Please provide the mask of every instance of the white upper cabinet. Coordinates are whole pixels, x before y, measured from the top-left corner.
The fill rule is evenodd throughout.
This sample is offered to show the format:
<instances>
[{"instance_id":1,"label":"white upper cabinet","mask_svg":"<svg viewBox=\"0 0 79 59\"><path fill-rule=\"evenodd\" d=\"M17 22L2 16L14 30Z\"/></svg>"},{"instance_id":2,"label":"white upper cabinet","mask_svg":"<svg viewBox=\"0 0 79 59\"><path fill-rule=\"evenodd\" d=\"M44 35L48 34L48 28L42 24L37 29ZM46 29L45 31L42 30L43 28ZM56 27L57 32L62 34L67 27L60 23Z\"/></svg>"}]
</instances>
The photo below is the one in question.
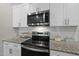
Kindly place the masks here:
<instances>
[{"instance_id":1,"label":"white upper cabinet","mask_svg":"<svg viewBox=\"0 0 79 59\"><path fill-rule=\"evenodd\" d=\"M27 24L27 13L28 11L23 8L25 7L21 7L21 17L20 21L21 25L20 27L28 27Z\"/></svg>"},{"instance_id":2,"label":"white upper cabinet","mask_svg":"<svg viewBox=\"0 0 79 59\"><path fill-rule=\"evenodd\" d=\"M38 3L37 6L36 10L42 11L45 10L49 10L49 3Z\"/></svg>"},{"instance_id":3,"label":"white upper cabinet","mask_svg":"<svg viewBox=\"0 0 79 59\"><path fill-rule=\"evenodd\" d=\"M23 5L23 7L25 11L27 14L30 13L36 12L37 5L34 3L27 3Z\"/></svg>"},{"instance_id":4,"label":"white upper cabinet","mask_svg":"<svg viewBox=\"0 0 79 59\"><path fill-rule=\"evenodd\" d=\"M50 26L78 26L79 24L79 4L77 3L63 3L65 4L61 3L51 3L50 6Z\"/></svg>"},{"instance_id":5,"label":"white upper cabinet","mask_svg":"<svg viewBox=\"0 0 79 59\"><path fill-rule=\"evenodd\" d=\"M27 14L28 10L26 9L24 9L24 4L20 5L13 6L13 27L27 27ZM28 6L28 5L27 4L27 6Z\"/></svg>"},{"instance_id":6,"label":"white upper cabinet","mask_svg":"<svg viewBox=\"0 0 79 59\"><path fill-rule=\"evenodd\" d=\"M14 6L13 7L13 27L19 27L20 25L20 21L19 21L21 18L20 10L21 12L20 7Z\"/></svg>"},{"instance_id":7,"label":"white upper cabinet","mask_svg":"<svg viewBox=\"0 0 79 59\"><path fill-rule=\"evenodd\" d=\"M59 3L50 3L50 26L62 26L64 21L63 20L63 11L64 13L63 8L63 4Z\"/></svg>"},{"instance_id":8,"label":"white upper cabinet","mask_svg":"<svg viewBox=\"0 0 79 59\"><path fill-rule=\"evenodd\" d=\"M68 23L68 25L73 26L79 25L79 4L77 3L65 3L64 6L64 18Z\"/></svg>"},{"instance_id":9,"label":"white upper cabinet","mask_svg":"<svg viewBox=\"0 0 79 59\"><path fill-rule=\"evenodd\" d=\"M49 3L29 3L27 8L27 6L25 6L25 9L28 9L28 13L32 13L38 11L48 10L49 8Z\"/></svg>"}]
</instances>

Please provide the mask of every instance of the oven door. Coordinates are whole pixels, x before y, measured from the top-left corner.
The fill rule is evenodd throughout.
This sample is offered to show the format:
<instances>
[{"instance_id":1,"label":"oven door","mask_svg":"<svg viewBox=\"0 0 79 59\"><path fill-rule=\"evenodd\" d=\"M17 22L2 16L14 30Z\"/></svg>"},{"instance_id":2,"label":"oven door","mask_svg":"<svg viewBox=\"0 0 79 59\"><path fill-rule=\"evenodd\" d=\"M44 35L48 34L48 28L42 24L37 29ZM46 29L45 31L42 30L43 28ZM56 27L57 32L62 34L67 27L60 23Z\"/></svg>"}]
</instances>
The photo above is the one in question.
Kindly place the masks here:
<instances>
[{"instance_id":1,"label":"oven door","mask_svg":"<svg viewBox=\"0 0 79 59\"><path fill-rule=\"evenodd\" d=\"M45 49L40 50L42 49L38 49L30 47L29 47L22 45L21 50L21 55L24 56L49 56L50 54L49 55L48 50L43 50Z\"/></svg>"}]
</instances>

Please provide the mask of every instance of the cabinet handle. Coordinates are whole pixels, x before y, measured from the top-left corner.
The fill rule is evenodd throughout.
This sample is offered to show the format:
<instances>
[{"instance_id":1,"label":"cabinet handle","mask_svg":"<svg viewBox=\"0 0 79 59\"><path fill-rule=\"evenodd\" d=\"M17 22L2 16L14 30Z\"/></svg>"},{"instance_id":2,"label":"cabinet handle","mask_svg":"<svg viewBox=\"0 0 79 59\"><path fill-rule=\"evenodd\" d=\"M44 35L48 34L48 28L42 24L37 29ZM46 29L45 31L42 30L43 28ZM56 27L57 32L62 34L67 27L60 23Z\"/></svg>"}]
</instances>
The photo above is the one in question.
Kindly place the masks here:
<instances>
[{"instance_id":1,"label":"cabinet handle","mask_svg":"<svg viewBox=\"0 0 79 59\"><path fill-rule=\"evenodd\" d=\"M43 15L43 22L45 22L45 12Z\"/></svg>"},{"instance_id":2,"label":"cabinet handle","mask_svg":"<svg viewBox=\"0 0 79 59\"><path fill-rule=\"evenodd\" d=\"M66 24L66 18L65 20L65 26Z\"/></svg>"},{"instance_id":3,"label":"cabinet handle","mask_svg":"<svg viewBox=\"0 0 79 59\"><path fill-rule=\"evenodd\" d=\"M12 54L12 49L9 49L9 53Z\"/></svg>"},{"instance_id":4,"label":"cabinet handle","mask_svg":"<svg viewBox=\"0 0 79 59\"><path fill-rule=\"evenodd\" d=\"M69 23L69 17L68 19L68 25Z\"/></svg>"},{"instance_id":5,"label":"cabinet handle","mask_svg":"<svg viewBox=\"0 0 79 59\"><path fill-rule=\"evenodd\" d=\"M66 24L66 18L65 20L65 26Z\"/></svg>"},{"instance_id":6,"label":"cabinet handle","mask_svg":"<svg viewBox=\"0 0 79 59\"><path fill-rule=\"evenodd\" d=\"M69 25L69 18L67 19L65 19L65 25Z\"/></svg>"}]
</instances>

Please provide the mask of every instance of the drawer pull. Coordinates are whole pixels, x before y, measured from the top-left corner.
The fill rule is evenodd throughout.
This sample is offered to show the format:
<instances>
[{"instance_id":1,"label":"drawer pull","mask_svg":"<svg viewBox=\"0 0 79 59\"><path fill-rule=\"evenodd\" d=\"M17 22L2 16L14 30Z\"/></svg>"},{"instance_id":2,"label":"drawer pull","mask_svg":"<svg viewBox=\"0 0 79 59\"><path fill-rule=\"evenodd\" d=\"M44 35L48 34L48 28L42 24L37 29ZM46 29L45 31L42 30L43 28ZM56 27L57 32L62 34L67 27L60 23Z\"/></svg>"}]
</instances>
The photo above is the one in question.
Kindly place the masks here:
<instances>
[{"instance_id":1,"label":"drawer pull","mask_svg":"<svg viewBox=\"0 0 79 59\"><path fill-rule=\"evenodd\" d=\"M9 49L9 53L12 54L12 49Z\"/></svg>"}]
</instances>

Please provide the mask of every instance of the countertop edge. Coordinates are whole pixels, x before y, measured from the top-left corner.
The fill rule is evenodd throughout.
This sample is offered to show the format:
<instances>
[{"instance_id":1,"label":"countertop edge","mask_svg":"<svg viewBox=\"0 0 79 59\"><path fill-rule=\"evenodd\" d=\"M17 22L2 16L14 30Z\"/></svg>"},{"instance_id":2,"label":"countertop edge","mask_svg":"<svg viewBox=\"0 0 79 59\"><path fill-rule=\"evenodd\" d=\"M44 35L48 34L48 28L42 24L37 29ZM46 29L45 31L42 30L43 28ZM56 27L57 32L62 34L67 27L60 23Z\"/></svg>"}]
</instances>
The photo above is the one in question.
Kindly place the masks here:
<instances>
[{"instance_id":1,"label":"countertop edge","mask_svg":"<svg viewBox=\"0 0 79 59\"><path fill-rule=\"evenodd\" d=\"M78 55L79 57L79 53L70 52L61 50L54 49L50 49L50 50L62 52L71 54Z\"/></svg>"},{"instance_id":2,"label":"countertop edge","mask_svg":"<svg viewBox=\"0 0 79 59\"><path fill-rule=\"evenodd\" d=\"M21 44L22 42L31 38L26 38L27 39L19 38L19 40L16 39L2 40L2 42L5 42L6 41L6 42L16 43L16 44ZM21 41L22 39L23 41ZM19 40L20 40L20 41Z\"/></svg>"}]
</instances>

